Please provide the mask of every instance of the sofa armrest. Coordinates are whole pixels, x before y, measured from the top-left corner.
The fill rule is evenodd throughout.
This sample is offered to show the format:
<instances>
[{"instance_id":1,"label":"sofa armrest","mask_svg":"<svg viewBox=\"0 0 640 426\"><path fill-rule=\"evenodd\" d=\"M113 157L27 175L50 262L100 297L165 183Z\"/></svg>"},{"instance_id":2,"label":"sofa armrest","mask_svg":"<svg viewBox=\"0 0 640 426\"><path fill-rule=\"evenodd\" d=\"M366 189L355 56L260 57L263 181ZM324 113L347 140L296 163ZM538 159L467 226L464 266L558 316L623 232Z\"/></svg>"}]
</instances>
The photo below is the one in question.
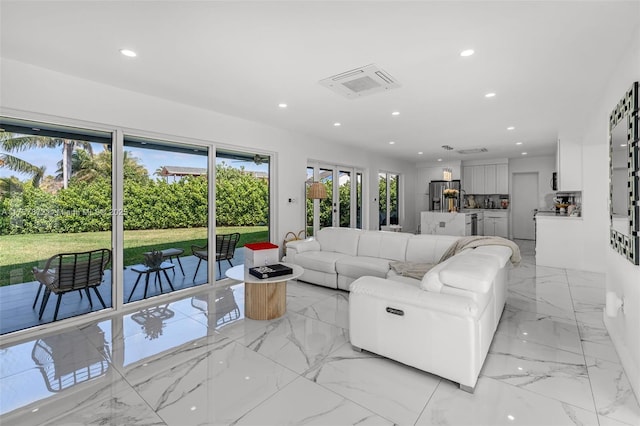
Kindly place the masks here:
<instances>
[{"instance_id":1,"label":"sofa armrest","mask_svg":"<svg viewBox=\"0 0 640 426\"><path fill-rule=\"evenodd\" d=\"M291 249L295 254L310 251L320 251L321 249L320 243L318 241L311 239L307 239L305 240L298 240L287 242L286 245L287 254L291 254L289 252Z\"/></svg>"},{"instance_id":2,"label":"sofa armrest","mask_svg":"<svg viewBox=\"0 0 640 426\"><path fill-rule=\"evenodd\" d=\"M478 253L471 253L463 256L454 256L439 272L439 279L445 285L456 288L481 293L485 293L489 292L500 267L499 259L495 256Z\"/></svg>"},{"instance_id":3,"label":"sofa armrest","mask_svg":"<svg viewBox=\"0 0 640 426\"><path fill-rule=\"evenodd\" d=\"M416 285L384 279L376 277L366 276L358 279L351 284L350 289L350 297L366 296L384 300L391 304L395 302L424 309L435 311L439 311L462 317L467 317L478 318L479 314L479 310L475 302L469 298L440 293L430 292L423 290Z\"/></svg>"}]
</instances>

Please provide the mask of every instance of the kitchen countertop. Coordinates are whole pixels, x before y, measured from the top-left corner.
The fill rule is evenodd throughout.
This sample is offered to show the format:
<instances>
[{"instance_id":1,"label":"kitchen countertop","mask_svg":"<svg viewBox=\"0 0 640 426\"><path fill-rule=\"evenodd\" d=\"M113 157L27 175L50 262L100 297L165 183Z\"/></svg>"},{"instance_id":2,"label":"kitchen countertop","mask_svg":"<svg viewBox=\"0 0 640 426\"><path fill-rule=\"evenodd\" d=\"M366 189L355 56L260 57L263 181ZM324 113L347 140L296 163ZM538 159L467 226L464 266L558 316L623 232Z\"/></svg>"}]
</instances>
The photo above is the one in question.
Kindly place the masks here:
<instances>
[{"instance_id":1,"label":"kitchen countertop","mask_svg":"<svg viewBox=\"0 0 640 426\"><path fill-rule=\"evenodd\" d=\"M568 214L564 213L559 213L555 211L537 211L535 215L537 217L551 218L570 219L575 219L582 220L582 216L569 216Z\"/></svg>"},{"instance_id":2,"label":"kitchen countertop","mask_svg":"<svg viewBox=\"0 0 640 426\"><path fill-rule=\"evenodd\" d=\"M501 211L508 212L509 210L508 208L504 209L500 208L496 208L490 209L492 208L467 208L469 207L461 209L461 212L469 213L480 212L497 212Z\"/></svg>"}]
</instances>

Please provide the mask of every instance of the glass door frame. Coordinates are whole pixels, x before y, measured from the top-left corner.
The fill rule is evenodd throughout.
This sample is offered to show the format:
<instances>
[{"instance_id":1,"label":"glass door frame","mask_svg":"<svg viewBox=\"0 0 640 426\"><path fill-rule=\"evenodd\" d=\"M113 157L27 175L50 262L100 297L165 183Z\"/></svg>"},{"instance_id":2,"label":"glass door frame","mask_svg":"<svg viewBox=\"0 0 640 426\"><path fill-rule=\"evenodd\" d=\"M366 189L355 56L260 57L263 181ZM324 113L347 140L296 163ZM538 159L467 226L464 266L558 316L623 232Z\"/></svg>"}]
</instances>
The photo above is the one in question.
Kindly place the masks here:
<instances>
[{"instance_id":1,"label":"glass door frame","mask_svg":"<svg viewBox=\"0 0 640 426\"><path fill-rule=\"evenodd\" d=\"M380 213L381 213L383 204L385 207L385 226L394 225L402 225L404 221L404 209L402 205L402 199L400 195L403 192L404 180L401 173L381 170L377 173L377 184L378 198L380 194L379 183L380 179L384 174L385 178L385 193L386 195L385 200L379 199L378 208L378 223L376 229L380 230L383 225L380 223L381 219ZM396 188L396 205L397 223L393 224L391 223L391 190L390 192L391 182L393 178L397 179Z\"/></svg>"},{"instance_id":2,"label":"glass door frame","mask_svg":"<svg viewBox=\"0 0 640 426\"><path fill-rule=\"evenodd\" d=\"M313 169L312 181L320 181L321 177L321 170L331 171L332 181L332 215L331 226L336 227L340 227L340 173L344 172L349 174L350 191L349 210L350 222L349 227L354 228L358 228L358 201L361 202L360 210L361 214L360 223L361 229L365 229L366 217L364 198L366 181L364 170L353 166L331 165L326 163L316 162L308 162L306 170ZM320 228L320 200L313 200L313 236L317 233ZM304 216L305 230L309 225L307 222L307 212L305 207ZM358 191L358 184L360 184L360 191Z\"/></svg>"}]
</instances>

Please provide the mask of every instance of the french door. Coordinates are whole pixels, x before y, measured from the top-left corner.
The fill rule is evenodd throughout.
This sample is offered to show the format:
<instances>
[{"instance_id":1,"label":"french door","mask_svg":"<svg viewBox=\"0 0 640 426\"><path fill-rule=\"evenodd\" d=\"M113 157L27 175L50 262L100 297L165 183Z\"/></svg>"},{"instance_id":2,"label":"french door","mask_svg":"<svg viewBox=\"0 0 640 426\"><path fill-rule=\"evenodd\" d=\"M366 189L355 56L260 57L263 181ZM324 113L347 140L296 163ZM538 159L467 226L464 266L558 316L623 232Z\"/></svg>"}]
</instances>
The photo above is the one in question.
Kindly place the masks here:
<instances>
[{"instance_id":1,"label":"french door","mask_svg":"<svg viewBox=\"0 0 640 426\"><path fill-rule=\"evenodd\" d=\"M314 235L319 229L326 227L340 227L363 228L362 193L363 171L352 167L336 166L321 164L312 164L307 166L307 177L306 182L307 188L314 182L320 182L325 186L327 197L323 199L307 199L306 218L307 232L308 236Z\"/></svg>"}]
</instances>

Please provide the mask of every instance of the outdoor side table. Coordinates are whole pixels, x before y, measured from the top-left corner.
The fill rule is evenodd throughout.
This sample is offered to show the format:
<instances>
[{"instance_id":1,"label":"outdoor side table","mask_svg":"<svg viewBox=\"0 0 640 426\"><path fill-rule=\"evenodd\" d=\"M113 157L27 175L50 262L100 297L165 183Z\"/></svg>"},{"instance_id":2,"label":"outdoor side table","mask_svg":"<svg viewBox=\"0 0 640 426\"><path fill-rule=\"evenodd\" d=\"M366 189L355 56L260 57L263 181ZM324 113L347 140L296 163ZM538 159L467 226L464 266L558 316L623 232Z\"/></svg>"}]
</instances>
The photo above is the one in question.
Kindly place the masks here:
<instances>
[{"instance_id":1,"label":"outdoor side table","mask_svg":"<svg viewBox=\"0 0 640 426\"><path fill-rule=\"evenodd\" d=\"M160 274L161 271L164 275L172 291L175 291L170 279L166 271L175 267L174 263L168 262L162 262L160 266L156 268L151 268L142 264L134 265L130 267L131 270L139 274L127 301L129 302L143 274L145 275L145 289L143 298L146 299L147 295L149 280L150 275L155 272L155 282L159 282L161 294L163 292L162 281Z\"/></svg>"},{"instance_id":2,"label":"outdoor side table","mask_svg":"<svg viewBox=\"0 0 640 426\"><path fill-rule=\"evenodd\" d=\"M172 264L173 262L172 258L173 259L174 257L177 261L181 270L183 277L184 275L184 271L179 256L183 254L184 253L184 249L178 248L171 248L167 249L161 250L163 260L168 259ZM151 254L151 252L146 252L143 254Z\"/></svg>"}]
</instances>

